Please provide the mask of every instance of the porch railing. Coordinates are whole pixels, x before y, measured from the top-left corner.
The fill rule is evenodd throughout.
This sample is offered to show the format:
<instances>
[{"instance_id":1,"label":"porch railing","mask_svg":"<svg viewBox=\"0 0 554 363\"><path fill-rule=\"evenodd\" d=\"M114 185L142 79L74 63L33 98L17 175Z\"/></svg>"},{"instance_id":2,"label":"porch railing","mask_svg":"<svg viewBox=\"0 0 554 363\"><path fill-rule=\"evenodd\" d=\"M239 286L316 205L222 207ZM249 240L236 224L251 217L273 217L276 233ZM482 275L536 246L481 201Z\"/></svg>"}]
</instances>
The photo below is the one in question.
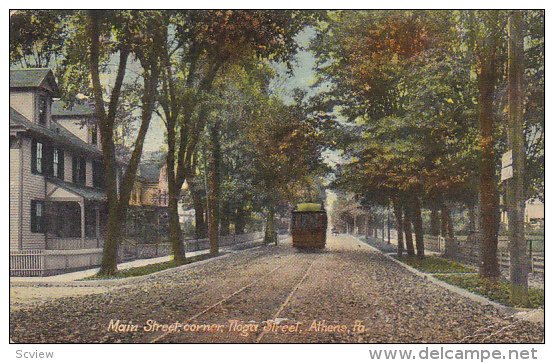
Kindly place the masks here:
<instances>
[{"instance_id":1,"label":"porch railing","mask_svg":"<svg viewBox=\"0 0 554 363\"><path fill-rule=\"evenodd\" d=\"M23 276L27 277L32 276L42 276L44 264L44 257L43 250L10 250L10 276Z\"/></svg>"},{"instance_id":2,"label":"porch railing","mask_svg":"<svg viewBox=\"0 0 554 363\"><path fill-rule=\"evenodd\" d=\"M85 238L84 241L79 237L62 238L58 237L47 237L46 242L46 249L51 250L64 250L85 249L98 248L102 247L103 243L103 239L98 239L94 237L90 238Z\"/></svg>"}]
</instances>

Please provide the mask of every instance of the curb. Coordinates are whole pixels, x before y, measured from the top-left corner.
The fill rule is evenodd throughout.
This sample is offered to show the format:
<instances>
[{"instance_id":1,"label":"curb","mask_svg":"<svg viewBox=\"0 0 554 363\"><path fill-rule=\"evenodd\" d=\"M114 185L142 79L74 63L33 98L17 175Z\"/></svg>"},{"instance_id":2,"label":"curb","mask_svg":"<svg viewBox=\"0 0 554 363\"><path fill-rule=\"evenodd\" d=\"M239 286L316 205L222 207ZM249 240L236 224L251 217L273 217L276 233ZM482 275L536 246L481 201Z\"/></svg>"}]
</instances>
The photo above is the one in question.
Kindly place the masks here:
<instances>
[{"instance_id":1,"label":"curb","mask_svg":"<svg viewBox=\"0 0 554 363\"><path fill-rule=\"evenodd\" d=\"M542 309L516 308L510 307L491 300L483 296L471 292L467 290L447 283L434 277L430 274L422 272L404 263L372 246L356 237L350 236L360 243L370 249L381 254L386 258L396 263L418 276L459 295L470 299L483 305L488 305L493 306L499 310L510 315L519 320L531 321L525 317L527 317L528 313L535 312L544 314L544 310Z\"/></svg>"}]
</instances>

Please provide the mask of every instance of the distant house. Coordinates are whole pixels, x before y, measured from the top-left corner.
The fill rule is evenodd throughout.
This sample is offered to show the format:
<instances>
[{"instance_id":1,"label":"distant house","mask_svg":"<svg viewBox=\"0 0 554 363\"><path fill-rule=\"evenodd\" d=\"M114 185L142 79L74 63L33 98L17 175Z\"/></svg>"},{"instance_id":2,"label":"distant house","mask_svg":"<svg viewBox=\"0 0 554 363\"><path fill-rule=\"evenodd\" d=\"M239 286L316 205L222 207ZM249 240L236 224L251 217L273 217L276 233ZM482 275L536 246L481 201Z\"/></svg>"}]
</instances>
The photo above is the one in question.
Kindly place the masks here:
<instances>
[{"instance_id":1,"label":"distant house","mask_svg":"<svg viewBox=\"0 0 554 363\"><path fill-rule=\"evenodd\" d=\"M69 269L75 269L99 264L103 242L107 214L101 151L98 132L92 110L84 105L69 109L54 99L61 95L53 73L48 69L10 70L10 250L14 251L11 263L14 269L40 270L40 274ZM37 256L35 265L30 266L31 257L25 260L24 255Z\"/></svg>"},{"instance_id":2,"label":"distant house","mask_svg":"<svg viewBox=\"0 0 554 363\"><path fill-rule=\"evenodd\" d=\"M534 199L529 199L525 204L524 220L526 224L530 227L534 229L540 229L544 228L544 223L545 219L544 212L544 204L540 200ZM507 226L508 222L508 215L507 210L503 210L501 216L501 223Z\"/></svg>"},{"instance_id":3,"label":"distant house","mask_svg":"<svg viewBox=\"0 0 554 363\"><path fill-rule=\"evenodd\" d=\"M165 164L161 162L146 161L140 164L135 182L131 194L127 225L127 236L141 243L156 243L160 242L162 237L167 235L168 223L168 194L167 171Z\"/></svg>"},{"instance_id":4,"label":"distant house","mask_svg":"<svg viewBox=\"0 0 554 363\"><path fill-rule=\"evenodd\" d=\"M544 204L538 200L530 200L526 203L525 214L525 222L528 223L531 227L539 229L544 227L545 216L544 215Z\"/></svg>"},{"instance_id":5,"label":"distant house","mask_svg":"<svg viewBox=\"0 0 554 363\"><path fill-rule=\"evenodd\" d=\"M131 205L137 205L153 207L168 207L168 191L167 170L166 166L161 163L150 162L140 163L136 180L131 199Z\"/></svg>"}]
</instances>

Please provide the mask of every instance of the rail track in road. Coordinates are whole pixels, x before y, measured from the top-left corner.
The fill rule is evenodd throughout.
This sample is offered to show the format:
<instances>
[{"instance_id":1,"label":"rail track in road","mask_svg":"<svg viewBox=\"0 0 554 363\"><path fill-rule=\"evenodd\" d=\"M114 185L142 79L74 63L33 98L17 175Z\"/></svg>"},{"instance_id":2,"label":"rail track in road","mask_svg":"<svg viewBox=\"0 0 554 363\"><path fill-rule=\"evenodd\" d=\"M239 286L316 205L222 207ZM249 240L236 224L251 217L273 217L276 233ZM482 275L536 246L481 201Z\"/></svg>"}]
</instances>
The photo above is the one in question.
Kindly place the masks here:
<instances>
[{"instance_id":1,"label":"rail track in road","mask_svg":"<svg viewBox=\"0 0 554 363\"><path fill-rule=\"evenodd\" d=\"M217 343L429 343L489 342L502 343L536 343L544 340L544 322L528 322L514 325L514 316L489 305L484 305L454 293L415 274L351 237L345 236L331 236L325 252L316 254L295 252L290 243L237 253L208 263L165 271L125 287L104 293L70 297L43 302L38 306L10 312L10 337L20 343ZM113 321L120 321L122 327L136 326L135 331L109 329ZM187 326L168 334L166 326L179 326L188 321ZM221 326L221 331L199 330L201 326ZM354 330L357 321L364 326L364 331ZM151 320L158 326L149 330ZM298 331L286 330L297 325ZM347 331L333 329L345 326Z\"/></svg>"},{"instance_id":2,"label":"rail track in road","mask_svg":"<svg viewBox=\"0 0 554 363\"><path fill-rule=\"evenodd\" d=\"M184 321L182 324L189 324L201 317L212 317L212 319L221 321L222 318L228 319L226 308L231 308L237 313L237 306L244 304L252 304L261 309L268 307L268 311L263 311L262 314L256 314L259 322L275 321L279 315L290 302L292 297L308 276L314 264L320 258L315 258L307 263L299 260L298 256L292 256L284 262L263 275L256 278L224 297L206 307L199 312ZM183 333L168 330L150 340L150 343L161 343L170 339L175 339L179 340L179 335ZM256 289L264 290L268 288L276 293L275 298L270 301L261 301L254 303L262 296L267 296L267 294L257 293ZM253 342L259 343L266 334L266 330L254 331L252 335L247 338L254 338ZM291 267L296 270L291 275L295 275L293 281L295 282L291 289L290 282L292 280L286 278L287 274L291 274ZM240 332L231 333L230 338L240 336ZM278 284L284 281L288 281L287 285L279 287ZM271 305L278 302L278 307L271 309ZM281 271L285 276L279 276L274 273ZM253 316L249 315L245 320L252 320ZM243 296L249 292L254 297ZM279 298L282 295L287 297L283 300ZM247 335L240 337L246 339ZM286 265L288 269L283 269Z\"/></svg>"}]
</instances>

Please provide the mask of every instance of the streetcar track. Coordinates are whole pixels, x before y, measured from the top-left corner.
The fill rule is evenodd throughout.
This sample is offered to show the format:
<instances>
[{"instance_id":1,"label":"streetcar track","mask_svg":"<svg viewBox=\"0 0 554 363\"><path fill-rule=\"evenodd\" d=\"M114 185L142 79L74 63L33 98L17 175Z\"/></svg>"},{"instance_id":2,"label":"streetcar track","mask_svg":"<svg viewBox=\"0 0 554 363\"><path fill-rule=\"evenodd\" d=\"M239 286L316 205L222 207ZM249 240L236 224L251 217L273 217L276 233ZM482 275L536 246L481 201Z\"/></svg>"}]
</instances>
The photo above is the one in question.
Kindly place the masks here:
<instances>
[{"instance_id":1,"label":"streetcar track","mask_svg":"<svg viewBox=\"0 0 554 363\"><path fill-rule=\"evenodd\" d=\"M207 267L202 270L197 271L192 279L183 281L189 285L197 281L201 282L195 286L188 286L186 291L181 288L180 292L190 296L194 295L198 297L205 295L209 295L210 291L206 289L212 287L213 287L210 282L207 282L201 272L206 272ZM249 257L247 261L243 263L252 267L251 263L260 264L260 265L270 260L275 256L269 255L265 255L261 253L254 256ZM232 267L228 267L225 271L217 271L218 275L213 276L213 280L220 280L227 275L234 274L242 268L237 265L233 265ZM132 289L136 289L136 286L124 286L124 288Z\"/></svg>"},{"instance_id":2,"label":"streetcar track","mask_svg":"<svg viewBox=\"0 0 554 363\"><path fill-rule=\"evenodd\" d=\"M285 300L279 307L275 314L273 316L272 320L275 321L278 317L279 315L284 309L287 306L295 292L299 289L300 285L304 282L307 277L313 266L317 260L314 260L310 265L302 277L299 281L293 288ZM255 342L258 343L262 340L265 335L266 331L262 329L262 331L258 336Z\"/></svg>"},{"instance_id":3,"label":"streetcar track","mask_svg":"<svg viewBox=\"0 0 554 363\"><path fill-rule=\"evenodd\" d=\"M285 263L276 267L267 273L258 278L229 295L213 304L186 320L184 323L187 323L201 316L216 307L222 304L228 300L254 285L258 282L261 281L272 274L272 273L285 266ZM169 335L172 332L168 330L168 331L151 340L150 343L155 343L159 341Z\"/></svg>"}]
</instances>

